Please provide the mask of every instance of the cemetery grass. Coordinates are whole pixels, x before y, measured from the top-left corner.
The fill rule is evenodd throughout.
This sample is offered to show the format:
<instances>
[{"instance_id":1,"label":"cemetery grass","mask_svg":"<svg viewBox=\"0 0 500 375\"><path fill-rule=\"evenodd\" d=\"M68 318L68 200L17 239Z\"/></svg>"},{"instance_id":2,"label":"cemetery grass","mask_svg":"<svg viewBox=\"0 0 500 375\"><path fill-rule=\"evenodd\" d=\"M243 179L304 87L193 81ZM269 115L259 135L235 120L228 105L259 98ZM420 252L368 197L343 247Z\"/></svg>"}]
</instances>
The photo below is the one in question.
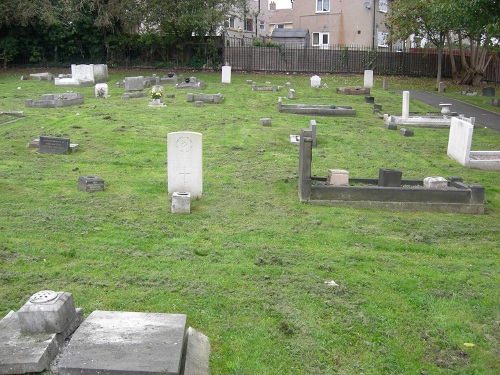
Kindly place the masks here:
<instances>
[{"instance_id":1,"label":"cemetery grass","mask_svg":"<svg viewBox=\"0 0 500 375\"><path fill-rule=\"evenodd\" d=\"M24 99L39 99L41 94L64 92L48 82L19 81L19 73L0 74L0 110L25 111L24 119L0 125L0 316L20 308L33 293L43 289L69 291L86 315L95 310L132 311L187 314L189 325L209 336L212 345L211 364L212 374L494 374L500 372L500 300L499 285L500 173L467 169L446 157L448 130L415 128L415 137L405 137L386 129L361 96L336 95L335 87L362 83L362 76L323 77L328 89L311 89L308 76L233 74L231 85L220 84L220 74L194 73L207 84L206 93L223 93L224 103L196 108L185 100L186 92L164 87L177 97L165 100L166 108L148 108L148 98L121 100L122 91L113 84L131 73L113 72L109 83L111 98L93 99L93 88L74 88L85 95L84 105L55 109L24 109ZM328 168L348 169L351 177L377 177L379 168L402 169L404 178L421 179L427 176L462 176L465 182L484 184L486 191L486 215L395 212L299 204L297 193L298 148L290 144L289 136L308 126L309 116L278 114L276 98L286 92L252 92L247 80L284 86L288 80L297 93L296 103L352 105L359 114L354 118L318 118L318 147L313 150L313 174L325 177ZM191 203L191 215L171 215L166 182L166 133L183 130L203 133L204 197ZM41 135L67 137L79 145L77 151L66 155L40 154L26 144ZM500 132L476 127L472 149L500 150ZM400 114L401 95L383 91L377 77L373 95L387 113ZM106 192L86 193L77 190L77 178L82 175L97 175L105 180ZM394 87L415 89L432 86L434 80L395 78ZM412 100L411 111L426 113L431 108ZM272 117L272 127L259 126L260 117ZM324 283L334 280L338 287Z\"/></svg>"}]
</instances>

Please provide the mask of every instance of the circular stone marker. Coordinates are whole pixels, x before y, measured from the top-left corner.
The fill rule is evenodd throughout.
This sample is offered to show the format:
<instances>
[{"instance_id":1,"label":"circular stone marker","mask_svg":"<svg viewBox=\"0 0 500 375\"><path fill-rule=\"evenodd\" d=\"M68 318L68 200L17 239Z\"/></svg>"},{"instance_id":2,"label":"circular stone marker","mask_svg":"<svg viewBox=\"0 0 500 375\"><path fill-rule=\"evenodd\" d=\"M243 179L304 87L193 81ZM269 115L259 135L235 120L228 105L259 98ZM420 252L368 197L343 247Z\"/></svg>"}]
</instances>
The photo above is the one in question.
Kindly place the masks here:
<instances>
[{"instance_id":1,"label":"circular stone marker","mask_svg":"<svg viewBox=\"0 0 500 375\"><path fill-rule=\"evenodd\" d=\"M53 291L48 290L44 290L36 293L31 296L29 300L32 303L45 303L53 300L57 298L58 297L58 293Z\"/></svg>"}]
</instances>

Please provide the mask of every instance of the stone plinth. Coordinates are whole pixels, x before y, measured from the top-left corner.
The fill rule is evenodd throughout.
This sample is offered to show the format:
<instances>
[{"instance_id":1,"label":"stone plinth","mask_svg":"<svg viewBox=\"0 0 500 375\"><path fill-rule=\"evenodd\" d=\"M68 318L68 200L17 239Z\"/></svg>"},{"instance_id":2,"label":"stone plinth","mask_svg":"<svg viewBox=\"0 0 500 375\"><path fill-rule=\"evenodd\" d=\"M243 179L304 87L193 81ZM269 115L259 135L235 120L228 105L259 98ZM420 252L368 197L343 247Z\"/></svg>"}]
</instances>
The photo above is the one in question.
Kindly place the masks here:
<instances>
[{"instance_id":1,"label":"stone plinth","mask_svg":"<svg viewBox=\"0 0 500 375\"><path fill-rule=\"evenodd\" d=\"M171 209L171 213L178 214L189 214L190 212L190 202L191 198L190 193L184 192L175 192L172 194Z\"/></svg>"},{"instance_id":2,"label":"stone plinth","mask_svg":"<svg viewBox=\"0 0 500 375\"><path fill-rule=\"evenodd\" d=\"M378 186L383 187L401 187L402 171L390 169L382 168L380 170L379 168L379 173Z\"/></svg>"},{"instance_id":3,"label":"stone plinth","mask_svg":"<svg viewBox=\"0 0 500 375\"><path fill-rule=\"evenodd\" d=\"M72 295L64 292L42 291L33 295L18 312L19 319L22 333L58 333L63 332L76 317L76 311Z\"/></svg>"}]
</instances>

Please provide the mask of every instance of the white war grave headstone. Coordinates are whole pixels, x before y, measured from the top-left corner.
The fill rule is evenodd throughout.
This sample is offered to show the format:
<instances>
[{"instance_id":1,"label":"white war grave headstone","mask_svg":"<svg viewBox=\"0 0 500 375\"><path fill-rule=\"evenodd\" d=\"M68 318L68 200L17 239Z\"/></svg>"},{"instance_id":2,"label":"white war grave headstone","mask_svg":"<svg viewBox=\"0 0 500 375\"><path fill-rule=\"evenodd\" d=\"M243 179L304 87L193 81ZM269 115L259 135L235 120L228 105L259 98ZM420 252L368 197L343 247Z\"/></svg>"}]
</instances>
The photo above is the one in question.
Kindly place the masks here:
<instances>
[{"instance_id":1,"label":"white war grave headstone","mask_svg":"<svg viewBox=\"0 0 500 375\"><path fill-rule=\"evenodd\" d=\"M225 65L226 66L222 66L222 83L231 83L231 66Z\"/></svg>"},{"instance_id":2,"label":"white war grave headstone","mask_svg":"<svg viewBox=\"0 0 500 375\"><path fill-rule=\"evenodd\" d=\"M364 73L364 88L373 88L373 70L365 70Z\"/></svg>"},{"instance_id":3,"label":"white war grave headstone","mask_svg":"<svg viewBox=\"0 0 500 375\"><path fill-rule=\"evenodd\" d=\"M182 131L167 134L167 163L168 193L170 197L175 192L183 192L190 193L191 198L201 198L202 194L202 134L195 132Z\"/></svg>"},{"instance_id":4,"label":"white war grave headstone","mask_svg":"<svg viewBox=\"0 0 500 375\"><path fill-rule=\"evenodd\" d=\"M403 91L402 110L402 118L407 119L409 116L410 98L410 92L408 91Z\"/></svg>"}]
</instances>

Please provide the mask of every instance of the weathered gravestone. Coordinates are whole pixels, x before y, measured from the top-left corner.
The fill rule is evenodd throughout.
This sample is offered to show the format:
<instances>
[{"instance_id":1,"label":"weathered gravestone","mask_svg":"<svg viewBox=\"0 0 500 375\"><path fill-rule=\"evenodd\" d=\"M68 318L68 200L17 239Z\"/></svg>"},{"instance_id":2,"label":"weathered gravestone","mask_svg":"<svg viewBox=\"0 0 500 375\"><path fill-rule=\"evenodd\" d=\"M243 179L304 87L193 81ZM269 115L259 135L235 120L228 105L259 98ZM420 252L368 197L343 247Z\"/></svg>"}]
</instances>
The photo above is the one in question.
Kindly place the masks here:
<instances>
[{"instance_id":1,"label":"weathered gravestone","mask_svg":"<svg viewBox=\"0 0 500 375\"><path fill-rule=\"evenodd\" d=\"M60 154L64 154L71 151L70 144L70 139L68 138L53 137L45 136L40 136L39 143L39 152L41 153Z\"/></svg>"},{"instance_id":2,"label":"weathered gravestone","mask_svg":"<svg viewBox=\"0 0 500 375\"><path fill-rule=\"evenodd\" d=\"M167 134L167 161L168 183L168 193L170 197L175 192L186 192L190 193L192 198L201 198L203 181L202 174L202 134L194 132L183 131L179 132L175 132Z\"/></svg>"}]
</instances>

